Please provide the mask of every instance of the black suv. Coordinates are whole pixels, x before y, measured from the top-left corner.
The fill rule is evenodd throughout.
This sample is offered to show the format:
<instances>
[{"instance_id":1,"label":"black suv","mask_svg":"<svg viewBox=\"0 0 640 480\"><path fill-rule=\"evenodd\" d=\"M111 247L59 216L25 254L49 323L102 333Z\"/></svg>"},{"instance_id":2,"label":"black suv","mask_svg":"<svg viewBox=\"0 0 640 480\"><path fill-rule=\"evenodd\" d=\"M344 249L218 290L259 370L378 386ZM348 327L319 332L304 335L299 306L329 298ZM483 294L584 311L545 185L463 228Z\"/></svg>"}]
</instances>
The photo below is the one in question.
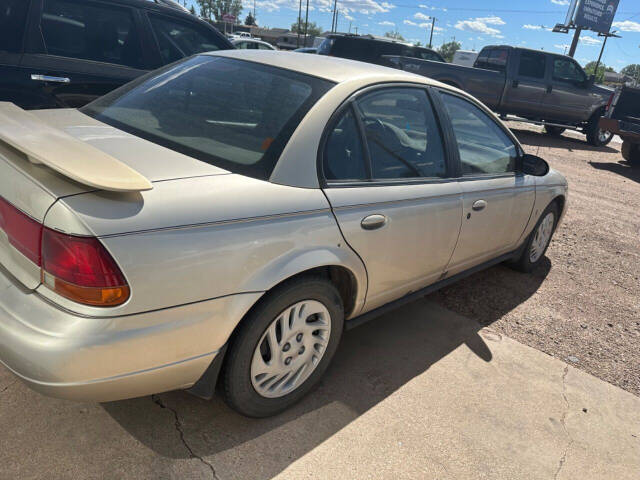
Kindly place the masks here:
<instances>
[{"instance_id":1,"label":"black suv","mask_svg":"<svg viewBox=\"0 0 640 480\"><path fill-rule=\"evenodd\" d=\"M25 109L67 107L79 107L151 70L198 52L233 48L230 42L211 25L188 13L177 4L166 0L0 0L0 101L10 101Z\"/></svg>"},{"instance_id":2,"label":"black suv","mask_svg":"<svg viewBox=\"0 0 640 480\"><path fill-rule=\"evenodd\" d=\"M391 66L384 56L402 56L441 62L445 62L444 58L434 50L422 47L418 47L388 39L366 35L332 34L327 36L318 49L317 54L344 58L382 65Z\"/></svg>"}]
</instances>

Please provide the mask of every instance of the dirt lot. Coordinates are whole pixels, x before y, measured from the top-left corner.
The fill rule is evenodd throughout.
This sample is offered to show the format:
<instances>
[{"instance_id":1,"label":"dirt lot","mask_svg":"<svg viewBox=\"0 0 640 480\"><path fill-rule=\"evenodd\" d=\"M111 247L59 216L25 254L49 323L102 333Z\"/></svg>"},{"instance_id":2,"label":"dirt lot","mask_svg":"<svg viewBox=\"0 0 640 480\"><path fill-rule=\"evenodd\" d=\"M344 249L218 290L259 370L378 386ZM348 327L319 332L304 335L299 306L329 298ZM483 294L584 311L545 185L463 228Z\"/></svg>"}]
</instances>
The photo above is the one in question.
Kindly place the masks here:
<instances>
[{"instance_id":1,"label":"dirt lot","mask_svg":"<svg viewBox=\"0 0 640 480\"><path fill-rule=\"evenodd\" d=\"M538 154L567 177L569 184L569 210L547 253L547 261L532 275L524 275L501 266L479 273L430 297L450 309L474 319L521 342L550 354L636 395L640 395L640 196L640 169L631 169L621 157L619 142L600 149L585 144L583 136L568 132L559 138L552 138L542 134L540 128L514 123L510 125L529 153Z\"/></svg>"}]
</instances>

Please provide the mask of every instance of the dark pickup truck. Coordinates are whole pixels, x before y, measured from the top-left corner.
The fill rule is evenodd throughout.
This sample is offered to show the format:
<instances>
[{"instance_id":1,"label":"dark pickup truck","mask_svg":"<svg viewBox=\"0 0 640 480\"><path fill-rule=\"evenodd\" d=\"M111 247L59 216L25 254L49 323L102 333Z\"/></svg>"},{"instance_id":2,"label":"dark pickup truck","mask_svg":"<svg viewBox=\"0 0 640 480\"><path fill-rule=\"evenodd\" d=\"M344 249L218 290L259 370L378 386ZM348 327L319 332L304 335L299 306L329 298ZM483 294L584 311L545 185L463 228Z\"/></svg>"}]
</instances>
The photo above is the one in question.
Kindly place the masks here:
<instances>
[{"instance_id":1,"label":"dark pickup truck","mask_svg":"<svg viewBox=\"0 0 640 480\"><path fill-rule=\"evenodd\" d=\"M623 141L621 150L623 158L628 161L631 166L640 167L640 88L634 88L625 86L617 90L614 97L611 105L605 116L600 121L600 127L620 136Z\"/></svg>"},{"instance_id":2,"label":"dark pickup truck","mask_svg":"<svg viewBox=\"0 0 640 480\"><path fill-rule=\"evenodd\" d=\"M566 129L580 130L586 134L588 143L597 146L605 145L611 141L613 134L600 128L599 122L613 94L612 90L594 85L594 77L588 77L580 65L571 57L545 52L507 46L489 46L482 49L473 67L469 67L398 56L384 56L390 66L425 76L459 88L473 95L502 116L513 115L530 122L544 125L546 132L552 135L559 135Z\"/></svg>"}]
</instances>

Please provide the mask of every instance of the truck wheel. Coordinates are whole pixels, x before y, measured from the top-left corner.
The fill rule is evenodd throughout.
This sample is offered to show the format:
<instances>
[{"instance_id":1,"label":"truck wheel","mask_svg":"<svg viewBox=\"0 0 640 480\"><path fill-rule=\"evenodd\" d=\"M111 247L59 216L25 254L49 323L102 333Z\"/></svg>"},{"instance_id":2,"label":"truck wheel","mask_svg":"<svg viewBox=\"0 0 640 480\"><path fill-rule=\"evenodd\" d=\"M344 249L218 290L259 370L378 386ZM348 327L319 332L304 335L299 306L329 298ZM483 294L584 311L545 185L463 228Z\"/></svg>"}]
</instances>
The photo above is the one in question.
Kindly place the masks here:
<instances>
[{"instance_id":1,"label":"truck wheel","mask_svg":"<svg viewBox=\"0 0 640 480\"><path fill-rule=\"evenodd\" d=\"M545 133L551 136L560 136L566 129L561 127L551 126L546 125L548 126L544 126L544 129Z\"/></svg>"},{"instance_id":2,"label":"truck wheel","mask_svg":"<svg viewBox=\"0 0 640 480\"><path fill-rule=\"evenodd\" d=\"M230 343L222 374L223 395L227 403L242 415L259 418L276 414L297 402L318 382L335 354L343 331L344 315L342 300L338 292L331 282L321 277L309 276L286 282L267 294L242 322Z\"/></svg>"},{"instance_id":3,"label":"truck wheel","mask_svg":"<svg viewBox=\"0 0 640 480\"><path fill-rule=\"evenodd\" d=\"M640 144L634 144L627 140L624 140L622 146L621 150L623 158L633 166L640 166Z\"/></svg>"},{"instance_id":4,"label":"truck wheel","mask_svg":"<svg viewBox=\"0 0 640 480\"><path fill-rule=\"evenodd\" d=\"M601 112L596 112L589 121L584 131L586 135L588 143L593 146L599 147L604 146L611 142L613 137L613 133L608 131L602 130L599 126L599 121L601 116Z\"/></svg>"}]
</instances>

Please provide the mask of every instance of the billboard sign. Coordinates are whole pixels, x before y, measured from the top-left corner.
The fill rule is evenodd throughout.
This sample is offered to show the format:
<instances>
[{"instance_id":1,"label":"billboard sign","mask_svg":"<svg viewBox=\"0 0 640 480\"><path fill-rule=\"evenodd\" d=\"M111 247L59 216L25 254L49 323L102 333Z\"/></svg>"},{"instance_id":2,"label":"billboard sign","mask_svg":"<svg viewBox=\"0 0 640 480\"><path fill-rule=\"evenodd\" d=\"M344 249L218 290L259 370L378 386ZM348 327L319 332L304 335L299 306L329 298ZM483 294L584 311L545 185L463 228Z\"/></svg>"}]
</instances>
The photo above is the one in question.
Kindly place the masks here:
<instances>
[{"instance_id":1,"label":"billboard sign","mask_svg":"<svg viewBox=\"0 0 640 480\"><path fill-rule=\"evenodd\" d=\"M222 18L223 22L228 23L235 23L236 21L236 16L226 13L222 15Z\"/></svg>"},{"instance_id":2,"label":"billboard sign","mask_svg":"<svg viewBox=\"0 0 640 480\"><path fill-rule=\"evenodd\" d=\"M574 22L576 26L582 27L600 33L609 33L613 20L619 4L619 0L582 0L577 9Z\"/></svg>"}]
</instances>

